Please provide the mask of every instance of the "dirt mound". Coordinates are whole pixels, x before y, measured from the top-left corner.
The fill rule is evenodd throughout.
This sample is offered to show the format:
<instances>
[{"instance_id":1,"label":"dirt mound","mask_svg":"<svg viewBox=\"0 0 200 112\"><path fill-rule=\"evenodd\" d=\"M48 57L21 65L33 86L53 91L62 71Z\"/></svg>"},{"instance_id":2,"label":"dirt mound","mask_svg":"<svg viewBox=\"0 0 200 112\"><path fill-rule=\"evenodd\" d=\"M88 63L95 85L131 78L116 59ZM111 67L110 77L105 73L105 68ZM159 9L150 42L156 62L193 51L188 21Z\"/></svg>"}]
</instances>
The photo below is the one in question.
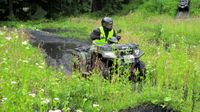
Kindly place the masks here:
<instances>
[{"instance_id":1,"label":"dirt mound","mask_svg":"<svg viewBox=\"0 0 200 112\"><path fill-rule=\"evenodd\" d=\"M142 104L136 107L132 108L131 107L127 109L123 109L118 112L177 112L179 111L175 111L169 108L160 106L161 105L147 104Z\"/></svg>"},{"instance_id":2,"label":"dirt mound","mask_svg":"<svg viewBox=\"0 0 200 112\"><path fill-rule=\"evenodd\" d=\"M72 70L71 64L72 56L70 50L72 50L78 47L87 46L88 46L91 44L87 41L74 39L68 38L64 38L48 32L42 31L32 30L27 31L27 32L30 38L29 42L33 45L33 46L41 48L42 52L43 51L46 62L49 66L52 66L57 69L60 69L61 65L63 68L65 73L67 74L71 74Z\"/></svg>"}]
</instances>

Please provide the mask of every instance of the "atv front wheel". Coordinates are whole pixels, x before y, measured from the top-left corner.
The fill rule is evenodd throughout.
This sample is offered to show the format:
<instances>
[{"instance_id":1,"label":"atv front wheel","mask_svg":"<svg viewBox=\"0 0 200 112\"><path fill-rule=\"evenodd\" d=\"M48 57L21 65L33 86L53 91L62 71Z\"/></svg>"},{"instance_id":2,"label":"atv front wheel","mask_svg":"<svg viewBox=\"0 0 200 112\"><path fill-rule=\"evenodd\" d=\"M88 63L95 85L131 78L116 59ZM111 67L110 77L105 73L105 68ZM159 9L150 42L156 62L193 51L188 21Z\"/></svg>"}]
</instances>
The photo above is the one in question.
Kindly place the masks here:
<instances>
[{"instance_id":1,"label":"atv front wheel","mask_svg":"<svg viewBox=\"0 0 200 112\"><path fill-rule=\"evenodd\" d=\"M113 66L109 66L109 61L108 60L98 59L98 68L101 73L105 79L111 80L112 76L112 75L111 72L112 74L112 70L111 67Z\"/></svg>"}]
</instances>

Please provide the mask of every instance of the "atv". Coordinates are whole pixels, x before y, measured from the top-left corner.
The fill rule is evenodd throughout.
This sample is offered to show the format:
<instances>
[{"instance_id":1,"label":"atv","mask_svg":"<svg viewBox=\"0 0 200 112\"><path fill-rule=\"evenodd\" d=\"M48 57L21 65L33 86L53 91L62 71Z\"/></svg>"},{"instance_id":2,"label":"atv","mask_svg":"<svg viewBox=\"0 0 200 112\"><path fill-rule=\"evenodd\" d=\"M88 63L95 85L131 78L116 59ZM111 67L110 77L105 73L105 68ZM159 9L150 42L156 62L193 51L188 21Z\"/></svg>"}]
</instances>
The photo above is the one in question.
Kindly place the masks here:
<instances>
[{"instance_id":1,"label":"atv","mask_svg":"<svg viewBox=\"0 0 200 112\"><path fill-rule=\"evenodd\" d=\"M129 67L128 73L129 71L129 80L135 80L133 81L141 80L141 77L145 77L144 76L146 69L144 64L140 59L140 58L144 53L139 49L139 45L131 43L125 44L118 44L118 39L117 37L113 37L108 39L108 43L101 46L93 44L93 45L85 47L78 48L77 47L74 53L74 68L78 69L81 72L85 75L88 75L90 71L94 70L96 68L100 71L104 78L107 79L111 80L114 73L116 74L125 75L125 69ZM135 72L138 71L139 73L139 77L136 77Z\"/></svg>"},{"instance_id":2,"label":"atv","mask_svg":"<svg viewBox=\"0 0 200 112\"><path fill-rule=\"evenodd\" d=\"M188 13L189 10L190 0L180 0L179 3L178 7L178 11L187 11Z\"/></svg>"}]
</instances>

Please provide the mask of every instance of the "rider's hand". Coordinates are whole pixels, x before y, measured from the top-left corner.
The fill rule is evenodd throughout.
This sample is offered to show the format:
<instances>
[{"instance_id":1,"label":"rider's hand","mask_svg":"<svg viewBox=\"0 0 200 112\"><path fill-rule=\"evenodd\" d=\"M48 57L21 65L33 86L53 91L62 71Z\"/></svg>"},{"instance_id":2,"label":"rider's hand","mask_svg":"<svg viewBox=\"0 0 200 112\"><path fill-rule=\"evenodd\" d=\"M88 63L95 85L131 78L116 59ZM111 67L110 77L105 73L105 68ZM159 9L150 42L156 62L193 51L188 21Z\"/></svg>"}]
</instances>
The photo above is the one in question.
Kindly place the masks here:
<instances>
[{"instance_id":1,"label":"rider's hand","mask_svg":"<svg viewBox=\"0 0 200 112\"><path fill-rule=\"evenodd\" d=\"M121 36L117 36L117 37L118 42L121 38Z\"/></svg>"}]
</instances>

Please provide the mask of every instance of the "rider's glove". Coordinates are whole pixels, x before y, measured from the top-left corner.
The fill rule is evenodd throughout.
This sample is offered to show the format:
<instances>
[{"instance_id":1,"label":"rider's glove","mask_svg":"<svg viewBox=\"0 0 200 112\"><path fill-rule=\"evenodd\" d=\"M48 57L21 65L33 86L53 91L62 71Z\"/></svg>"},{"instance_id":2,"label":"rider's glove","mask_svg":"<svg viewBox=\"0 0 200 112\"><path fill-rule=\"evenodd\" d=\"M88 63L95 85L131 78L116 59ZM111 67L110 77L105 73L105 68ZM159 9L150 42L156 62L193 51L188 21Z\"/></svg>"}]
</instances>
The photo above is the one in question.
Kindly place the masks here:
<instances>
[{"instance_id":1,"label":"rider's glove","mask_svg":"<svg viewBox=\"0 0 200 112\"><path fill-rule=\"evenodd\" d=\"M117 36L117 37L118 42L121 38L121 36Z\"/></svg>"}]
</instances>

